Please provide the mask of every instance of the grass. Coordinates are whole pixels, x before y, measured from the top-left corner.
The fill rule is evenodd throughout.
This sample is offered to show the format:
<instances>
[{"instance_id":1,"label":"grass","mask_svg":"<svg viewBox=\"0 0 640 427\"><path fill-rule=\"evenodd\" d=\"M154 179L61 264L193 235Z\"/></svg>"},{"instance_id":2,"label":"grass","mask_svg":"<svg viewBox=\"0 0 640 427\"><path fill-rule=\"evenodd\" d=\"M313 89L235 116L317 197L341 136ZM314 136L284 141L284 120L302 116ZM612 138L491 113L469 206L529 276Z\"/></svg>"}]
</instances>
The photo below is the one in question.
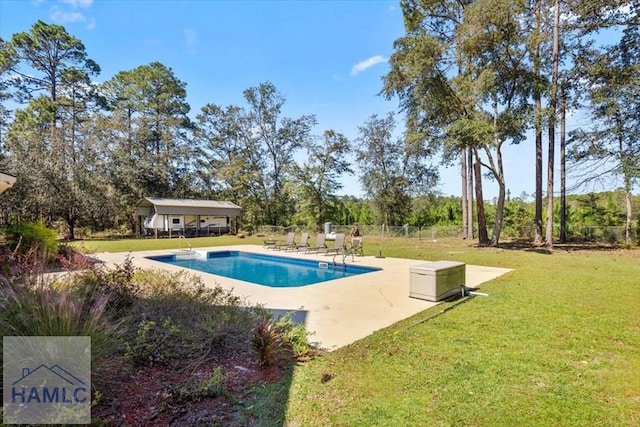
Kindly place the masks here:
<instances>
[{"instance_id":1,"label":"grass","mask_svg":"<svg viewBox=\"0 0 640 427\"><path fill-rule=\"evenodd\" d=\"M146 238L144 239L91 239L75 241L71 243L74 247L91 252L130 252L146 250L155 250L168 249L175 250L179 248L185 249L188 245L182 240L165 238L161 239ZM219 237L207 237L189 238L188 243L195 247L217 246L247 243L250 241L261 244L263 240L255 237L243 240L233 236L221 236Z\"/></svg>"},{"instance_id":2,"label":"grass","mask_svg":"<svg viewBox=\"0 0 640 427\"><path fill-rule=\"evenodd\" d=\"M589 426L598 425L631 426L640 424L640 360L638 353L640 326L637 315L640 299L638 251L558 251L551 255L532 252L489 249L428 247L388 246L386 254L416 254L425 259L454 259L476 264L516 268L514 272L483 285L482 291L491 294L488 298L478 297L422 323L422 319L441 312L444 305L417 315L313 362L296 371L292 383L287 418L289 425L366 425ZM332 373L332 380L322 385L320 378L327 373Z\"/></svg>"},{"instance_id":3,"label":"grass","mask_svg":"<svg viewBox=\"0 0 640 427\"><path fill-rule=\"evenodd\" d=\"M607 248L560 248L552 254L522 249L475 248L473 243L456 240L426 241L387 238L382 242L368 240L365 235L365 254L426 260L456 260L471 264L513 268L513 272L482 285L489 298L477 297L444 311L451 303L445 303L391 326L353 344L296 366L286 387L274 390L278 397L265 393L264 402L286 402L286 413L279 413L271 425L306 426L414 425L427 426L454 425L477 426L631 426L640 425L640 324L638 308L640 304L640 250L618 250ZM177 248L177 241L155 240L84 243L85 247L101 251ZM193 247L251 243L262 244L262 238L215 237L189 240Z\"/></svg>"}]
</instances>

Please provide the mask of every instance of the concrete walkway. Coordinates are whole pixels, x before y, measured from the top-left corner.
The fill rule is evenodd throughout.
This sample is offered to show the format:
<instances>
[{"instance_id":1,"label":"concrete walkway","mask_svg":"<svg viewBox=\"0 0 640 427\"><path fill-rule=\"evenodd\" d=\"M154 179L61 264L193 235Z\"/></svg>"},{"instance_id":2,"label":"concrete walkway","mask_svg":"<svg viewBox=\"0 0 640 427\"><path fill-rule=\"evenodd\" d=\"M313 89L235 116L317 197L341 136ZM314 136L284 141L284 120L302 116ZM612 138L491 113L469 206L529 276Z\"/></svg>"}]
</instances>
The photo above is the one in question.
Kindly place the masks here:
<instances>
[{"instance_id":1,"label":"concrete walkway","mask_svg":"<svg viewBox=\"0 0 640 427\"><path fill-rule=\"evenodd\" d=\"M353 264L383 268L379 271L296 288L272 288L196 271L190 271L201 277L204 283L211 286L219 285L226 289L233 289L234 294L245 298L249 304L257 304L284 313L295 311L294 320L304 322L308 331L313 333L309 340L330 351L344 346L433 306L438 303L409 297L410 287L410 267L428 261L393 258L376 258L372 256L355 257ZM135 266L147 269L164 269L170 271L184 270L172 265L146 259L150 255L171 254L171 250L159 250L128 253L99 253L94 256L107 264L121 264L129 254ZM328 262L332 262L333 256L267 250L258 245L238 245L221 247L197 248L198 251L236 250L255 253L266 253ZM475 287L510 271L509 269L466 265L466 286ZM352 263L350 256L347 262Z\"/></svg>"}]
</instances>

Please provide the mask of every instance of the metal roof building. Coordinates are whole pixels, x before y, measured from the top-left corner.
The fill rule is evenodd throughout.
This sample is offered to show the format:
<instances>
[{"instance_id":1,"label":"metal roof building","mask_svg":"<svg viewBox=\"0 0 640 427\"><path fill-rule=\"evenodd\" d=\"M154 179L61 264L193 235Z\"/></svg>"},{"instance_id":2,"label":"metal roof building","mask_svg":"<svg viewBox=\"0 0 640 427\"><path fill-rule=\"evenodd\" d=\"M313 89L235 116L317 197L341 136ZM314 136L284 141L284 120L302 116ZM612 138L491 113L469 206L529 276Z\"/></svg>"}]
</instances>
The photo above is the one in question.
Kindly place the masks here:
<instances>
[{"instance_id":1,"label":"metal roof building","mask_svg":"<svg viewBox=\"0 0 640 427\"><path fill-rule=\"evenodd\" d=\"M161 198L146 197L140 203L137 209L141 224L141 230L144 234L157 236L167 235L171 237L175 235L197 236L210 235L217 235L237 232L237 227L242 208L234 203L226 201L183 199Z\"/></svg>"},{"instance_id":2,"label":"metal roof building","mask_svg":"<svg viewBox=\"0 0 640 427\"><path fill-rule=\"evenodd\" d=\"M16 181L16 177L5 173L4 172L0 172L0 194L12 187Z\"/></svg>"}]
</instances>

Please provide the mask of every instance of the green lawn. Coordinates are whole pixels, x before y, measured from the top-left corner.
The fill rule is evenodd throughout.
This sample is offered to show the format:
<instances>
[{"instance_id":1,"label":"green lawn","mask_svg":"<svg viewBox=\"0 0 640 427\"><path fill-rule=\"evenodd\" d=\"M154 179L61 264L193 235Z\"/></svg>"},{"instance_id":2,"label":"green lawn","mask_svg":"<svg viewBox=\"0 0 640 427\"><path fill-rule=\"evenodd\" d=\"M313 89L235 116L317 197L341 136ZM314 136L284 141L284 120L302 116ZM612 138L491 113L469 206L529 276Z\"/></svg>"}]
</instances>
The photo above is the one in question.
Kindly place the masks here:
<instances>
[{"instance_id":1,"label":"green lawn","mask_svg":"<svg viewBox=\"0 0 640 427\"><path fill-rule=\"evenodd\" d=\"M266 419L260 425L316 426L449 426L640 426L640 250L580 249L558 249L552 254L521 249L475 248L472 243L457 240L423 241L388 238L381 242L365 240L365 253L425 260L456 260L473 264L513 268L513 272L485 284L481 287L490 297L477 297L455 306L445 303L348 346L297 365L285 383L261 391L263 402L279 402L280 408L264 409ZM84 242L86 248L101 251L123 251L158 248L177 248L178 241L161 240ZM189 239L194 247L246 243L262 243L262 238L217 237L208 239Z\"/></svg>"},{"instance_id":2,"label":"green lawn","mask_svg":"<svg viewBox=\"0 0 640 427\"><path fill-rule=\"evenodd\" d=\"M247 239L241 239L235 236L221 236L219 237L209 237L189 238L186 243L184 239L171 238L173 239L166 238L156 239L152 238L138 239L93 239L75 241L71 243L73 246L93 252L128 252L133 251L169 249L174 250L181 248L186 248L189 244L193 247L199 247L216 246L249 243L262 243L261 239L255 237Z\"/></svg>"}]
</instances>

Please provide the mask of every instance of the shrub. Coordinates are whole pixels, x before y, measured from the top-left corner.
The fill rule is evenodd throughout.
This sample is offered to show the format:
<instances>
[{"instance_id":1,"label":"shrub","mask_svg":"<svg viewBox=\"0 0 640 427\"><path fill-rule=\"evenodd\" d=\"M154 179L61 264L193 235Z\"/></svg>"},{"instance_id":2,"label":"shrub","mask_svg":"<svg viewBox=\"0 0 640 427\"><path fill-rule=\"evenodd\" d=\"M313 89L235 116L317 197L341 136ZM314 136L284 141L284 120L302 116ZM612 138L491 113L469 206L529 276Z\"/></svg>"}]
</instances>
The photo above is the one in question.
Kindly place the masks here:
<instances>
[{"instance_id":1,"label":"shrub","mask_svg":"<svg viewBox=\"0 0 640 427\"><path fill-rule=\"evenodd\" d=\"M11 252L8 247L0 247L0 275L10 280L20 280L26 284L36 284L41 277L45 267L45 262L36 255L36 248L32 248L24 254Z\"/></svg>"},{"instance_id":2,"label":"shrub","mask_svg":"<svg viewBox=\"0 0 640 427\"><path fill-rule=\"evenodd\" d=\"M84 295L87 304L91 306L96 298L107 298L108 302L107 309L113 318L121 317L125 311L132 308L138 296L140 290L134 279L135 274L138 270L132 263L131 259L127 257L123 264L117 264L111 269L106 269L102 264L88 264L89 269L80 272L74 276L74 280L72 287L77 295Z\"/></svg>"},{"instance_id":3,"label":"shrub","mask_svg":"<svg viewBox=\"0 0 640 427\"><path fill-rule=\"evenodd\" d=\"M158 270L136 271L133 281L139 290L134 306L128 312L135 316L131 323L140 325L137 332L131 331L127 339L131 343L138 343L134 352L144 353L146 346L157 350L152 363L173 364L185 369L185 360L194 371L201 363L206 363L216 356L226 352L248 347L249 332L257 316L255 310L246 307L242 300L231 292L219 286L211 287L205 286L199 277L182 272L174 273ZM141 328L149 322L154 322L145 333L149 342L142 346ZM165 327L168 318L171 322L171 328ZM139 362L145 357L137 357Z\"/></svg>"},{"instance_id":4,"label":"shrub","mask_svg":"<svg viewBox=\"0 0 640 427\"><path fill-rule=\"evenodd\" d=\"M179 338L180 331L169 317L158 325L155 321L143 320L139 323L135 338L132 344L128 345L125 354L135 367L161 365L166 364L170 355L161 348L169 346L170 342Z\"/></svg>"},{"instance_id":5,"label":"shrub","mask_svg":"<svg viewBox=\"0 0 640 427\"><path fill-rule=\"evenodd\" d=\"M57 234L55 230L46 227L43 222L33 223L23 222L9 229L8 234L8 239L11 249L14 253L24 255L28 253L32 248L36 248L35 255L43 259L50 260L55 256L58 245Z\"/></svg>"},{"instance_id":6,"label":"shrub","mask_svg":"<svg viewBox=\"0 0 640 427\"><path fill-rule=\"evenodd\" d=\"M291 348L292 354L295 357L302 357L308 355L311 350L308 339L308 332L303 324L295 323L292 319L291 314L287 314L287 315L280 317L277 322L278 327L280 328L284 336L284 338Z\"/></svg>"},{"instance_id":7,"label":"shrub","mask_svg":"<svg viewBox=\"0 0 640 427\"><path fill-rule=\"evenodd\" d=\"M68 270L83 270L91 267L92 259L83 254L78 252L74 247L66 244L61 244L58 248L55 258L59 266Z\"/></svg>"},{"instance_id":8,"label":"shrub","mask_svg":"<svg viewBox=\"0 0 640 427\"><path fill-rule=\"evenodd\" d=\"M251 342L252 348L256 354L257 358L258 364L262 366L267 366L275 364L291 354L290 346L287 341L285 332L282 327L270 317L266 316L255 324L252 333Z\"/></svg>"},{"instance_id":9,"label":"shrub","mask_svg":"<svg viewBox=\"0 0 640 427\"><path fill-rule=\"evenodd\" d=\"M107 358L120 351L122 332L121 323L112 321L106 316L107 298L96 299L91 306L85 305L84 298L80 298L63 288L59 289L40 280L38 285L32 286L3 279L0 282L0 331L3 336L91 336L91 349L92 367L100 366ZM98 384L102 376L98 375L96 379ZM2 341L0 341L0 353L2 350Z\"/></svg>"},{"instance_id":10,"label":"shrub","mask_svg":"<svg viewBox=\"0 0 640 427\"><path fill-rule=\"evenodd\" d=\"M262 316L260 320L255 323L251 335L251 346L257 357L258 363L263 366L275 364L292 357L298 358L308 355L311 350L311 347L308 341L308 333L303 324L297 324L292 320L291 313L281 317L276 318L263 311Z\"/></svg>"}]
</instances>

